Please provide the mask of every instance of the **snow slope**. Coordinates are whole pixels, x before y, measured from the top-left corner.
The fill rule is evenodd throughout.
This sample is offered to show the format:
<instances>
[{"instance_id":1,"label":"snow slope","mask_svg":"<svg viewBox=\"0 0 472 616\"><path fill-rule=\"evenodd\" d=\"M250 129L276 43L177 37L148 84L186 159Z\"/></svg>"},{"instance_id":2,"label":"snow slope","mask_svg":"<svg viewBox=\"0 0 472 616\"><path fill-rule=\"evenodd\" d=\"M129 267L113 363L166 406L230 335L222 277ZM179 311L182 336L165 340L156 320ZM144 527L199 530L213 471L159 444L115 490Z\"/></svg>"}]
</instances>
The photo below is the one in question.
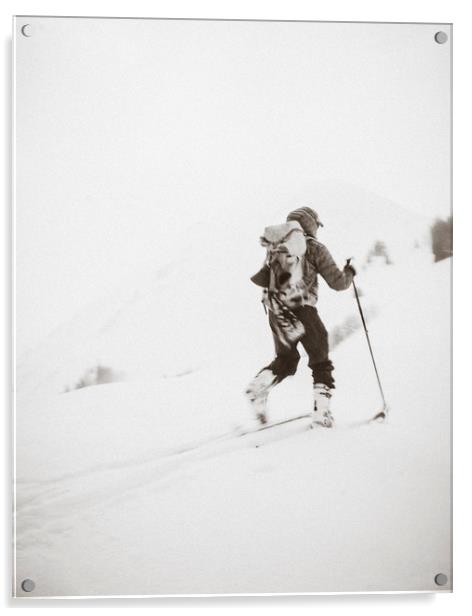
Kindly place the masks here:
<instances>
[{"instance_id":1,"label":"snow slope","mask_svg":"<svg viewBox=\"0 0 472 616\"><path fill-rule=\"evenodd\" d=\"M280 194L275 201L263 202L255 208L256 198L241 197L241 206L217 211L211 218L192 225L178 237L165 237L164 230L156 229L156 245L148 263L137 265L134 274L119 280L115 291L88 306L57 328L35 348L18 353L16 389L20 394L40 395L61 392L71 387L89 370L100 364L111 368L125 380L153 379L205 369L214 362L227 358L245 358L254 371L272 353L262 308L258 306L261 292L248 281L263 261L264 251L257 240L266 224L283 221L288 211L287 203L305 203L304 193L311 196L310 202L320 209L325 226L319 234L339 264L352 255L359 270L375 240L384 240L395 264L407 260L415 242L421 242L428 233L428 221L387 200L351 185L337 182L321 182L300 189L300 197ZM351 294L334 294L321 284L320 309L329 329L342 323L354 313ZM375 273L369 267L359 285L370 279L375 291L367 301L377 307L389 285L384 283L374 288ZM253 209L244 216L244 211L250 204ZM395 270L382 275L395 277ZM55 301L44 294L44 302Z\"/></svg>"},{"instance_id":2,"label":"snow slope","mask_svg":"<svg viewBox=\"0 0 472 616\"><path fill-rule=\"evenodd\" d=\"M177 351L163 362L157 349L155 375L148 372L150 357L128 382L90 387L64 394L19 391L17 402L17 589L22 596L21 581L28 576L36 580L35 596L218 593L275 593L328 591L435 590L433 576L442 571L450 577L449 445L450 441L449 261L433 265L430 256L415 250L389 267L377 264L357 276L365 304L376 306L377 316L368 324L392 415L386 425L358 425L379 406L379 397L362 329L357 329L332 351L338 386L334 403L337 429L305 431L303 421L242 438L235 436L234 427L247 419L242 391L249 378L271 355L271 342L262 310L256 314L254 290L238 289L241 310L234 310L232 295L221 294L221 320L214 321L212 331L195 331L194 346L187 341L185 363ZM304 356L298 374L273 391L270 416L275 420L311 408L311 383ZM354 311L352 293L334 294L324 289L322 305L327 311L336 300L338 321ZM137 314L141 329L147 325L145 310L124 318L116 333L132 337ZM205 285L222 272L214 262L202 280L186 279L186 285ZM178 301L165 314L169 328L179 328ZM232 328L223 318L232 307ZM196 306L197 316L205 319L205 308ZM242 264L249 270L252 253ZM158 284L169 280L166 270Z\"/></svg>"}]
</instances>

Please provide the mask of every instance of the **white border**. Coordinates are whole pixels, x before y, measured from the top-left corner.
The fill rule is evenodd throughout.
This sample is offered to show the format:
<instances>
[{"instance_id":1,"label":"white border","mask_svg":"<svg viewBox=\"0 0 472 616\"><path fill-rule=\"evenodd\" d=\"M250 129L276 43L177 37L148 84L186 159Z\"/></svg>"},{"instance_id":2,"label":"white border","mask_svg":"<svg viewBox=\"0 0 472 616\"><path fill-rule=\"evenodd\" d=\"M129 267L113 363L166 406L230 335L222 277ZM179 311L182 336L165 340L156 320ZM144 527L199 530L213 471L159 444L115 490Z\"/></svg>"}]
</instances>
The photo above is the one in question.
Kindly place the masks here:
<instances>
[{"instance_id":1,"label":"white border","mask_svg":"<svg viewBox=\"0 0 472 616\"><path fill-rule=\"evenodd\" d=\"M455 143L454 147L455 169L455 302L454 306L455 330L463 335L455 341L455 512L455 574L453 594L352 595L266 596L158 599L85 599L88 610L98 607L189 607L247 608L292 610L301 607L328 607L336 613L345 608L358 613L399 611L434 614L446 611L452 614L464 613L471 603L468 593L472 518L468 491L472 430L471 411L467 395L469 346L465 336L471 310L465 296L469 286L468 255L465 251L472 228L470 209L470 154L471 133L470 112L472 105L469 81L470 37L468 29L472 23L467 3L460 0L441 1L399 0L386 3L370 0L317 2L313 0L246 0L218 2L214 0L191 1L127 0L80 0L6 1L2 5L2 22L5 54L11 31L11 14L35 14L96 16L228 18L348 21L453 22L455 34ZM7 207L4 211L4 288L2 346L5 351L1 358L5 409L5 452L10 453L11 422L8 417L10 404L9 395L10 332L9 313L10 276L9 253L10 214ZM3 164L6 205L10 202L9 162L9 88L5 87L4 104L4 125L7 138ZM32 600L9 600L11 551L2 561L1 579L6 592L2 598L4 607L32 606ZM4 536L8 546L11 524L11 502L7 496L4 511ZM59 599L52 601L42 599L38 607L52 606L61 609L66 601ZM8 495L11 470L8 456L4 488ZM8 85L9 71L4 60L4 84Z\"/></svg>"}]
</instances>

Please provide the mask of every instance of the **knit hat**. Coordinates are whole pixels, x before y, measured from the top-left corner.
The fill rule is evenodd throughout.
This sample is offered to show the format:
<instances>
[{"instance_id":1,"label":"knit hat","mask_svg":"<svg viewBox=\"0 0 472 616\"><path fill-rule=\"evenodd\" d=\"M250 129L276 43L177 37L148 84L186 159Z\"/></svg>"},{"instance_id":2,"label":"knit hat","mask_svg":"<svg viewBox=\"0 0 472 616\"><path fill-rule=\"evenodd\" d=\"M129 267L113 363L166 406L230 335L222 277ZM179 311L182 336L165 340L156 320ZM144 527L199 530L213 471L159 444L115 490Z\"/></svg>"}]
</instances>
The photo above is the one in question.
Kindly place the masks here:
<instances>
[{"instance_id":1,"label":"knit hat","mask_svg":"<svg viewBox=\"0 0 472 616\"><path fill-rule=\"evenodd\" d=\"M289 213L287 217L287 221L298 221L306 233L313 236L316 232L317 227L323 227L323 224L320 219L316 211L309 207L304 207L298 208Z\"/></svg>"}]
</instances>

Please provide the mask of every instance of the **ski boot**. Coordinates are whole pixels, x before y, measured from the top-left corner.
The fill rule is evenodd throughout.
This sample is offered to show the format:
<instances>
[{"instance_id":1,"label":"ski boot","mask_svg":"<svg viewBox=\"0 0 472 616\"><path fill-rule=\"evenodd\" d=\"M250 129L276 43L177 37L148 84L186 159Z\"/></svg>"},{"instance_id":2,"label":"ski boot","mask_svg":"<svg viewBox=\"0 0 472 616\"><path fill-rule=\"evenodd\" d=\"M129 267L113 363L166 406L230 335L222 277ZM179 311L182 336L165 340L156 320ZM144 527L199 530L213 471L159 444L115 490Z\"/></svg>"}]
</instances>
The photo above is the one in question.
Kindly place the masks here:
<instances>
[{"instance_id":1,"label":"ski boot","mask_svg":"<svg viewBox=\"0 0 472 616\"><path fill-rule=\"evenodd\" d=\"M277 381L277 377L270 369L264 369L258 373L248 386L246 393L256 420L260 424L267 424L267 401L269 393Z\"/></svg>"},{"instance_id":2,"label":"ski boot","mask_svg":"<svg viewBox=\"0 0 472 616\"><path fill-rule=\"evenodd\" d=\"M323 383L315 383L314 388L314 406L312 422L312 427L321 426L327 428L332 428L334 423L334 419L330 411L330 407L331 391L329 387Z\"/></svg>"}]
</instances>

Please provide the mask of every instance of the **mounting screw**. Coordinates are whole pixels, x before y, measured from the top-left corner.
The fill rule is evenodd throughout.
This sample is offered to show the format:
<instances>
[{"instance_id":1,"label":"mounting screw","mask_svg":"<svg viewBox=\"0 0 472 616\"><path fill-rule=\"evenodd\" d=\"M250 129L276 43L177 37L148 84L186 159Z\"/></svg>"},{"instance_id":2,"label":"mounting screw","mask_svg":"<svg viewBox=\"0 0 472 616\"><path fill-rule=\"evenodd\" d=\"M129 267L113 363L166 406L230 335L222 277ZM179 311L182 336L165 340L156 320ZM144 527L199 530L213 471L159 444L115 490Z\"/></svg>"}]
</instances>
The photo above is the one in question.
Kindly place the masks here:
<instances>
[{"instance_id":1,"label":"mounting screw","mask_svg":"<svg viewBox=\"0 0 472 616\"><path fill-rule=\"evenodd\" d=\"M26 24L21 27L21 33L26 37L31 37L32 35L32 28L30 24Z\"/></svg>"},{"instance_id":2,"label":"mounting screw","mask_svg":"<svg viewBox=\"0 0 472 616\"><path fill-rule=\"evenodd\" d=\"M443 31L438 31L434 36L435 41L439 44L443 44L447 42L448 38L447 34Z\"/></svg>"},{"instance_id":3,"label":"mounting screw","mask_svg":"<svg viewBox=\"0 0 472 616\"><path fill-rule=\"evenodd\" d=\"M442 573L440 573L436 575L434 579L435 583L439 586L443 586L447 583L448 579L446 575Z\"/></svg>"},{"instance_id":4,"label":"mounting screw","mask_svg":"<svg viewBox=\"0 0 472 616\"><path fill-rule=\"evenodd\" d=\"M21 588L26 592L32 592L35 588L35 584L33 580L30 579L26 579L22 581Z\"/></svg>"}]
</instances>

